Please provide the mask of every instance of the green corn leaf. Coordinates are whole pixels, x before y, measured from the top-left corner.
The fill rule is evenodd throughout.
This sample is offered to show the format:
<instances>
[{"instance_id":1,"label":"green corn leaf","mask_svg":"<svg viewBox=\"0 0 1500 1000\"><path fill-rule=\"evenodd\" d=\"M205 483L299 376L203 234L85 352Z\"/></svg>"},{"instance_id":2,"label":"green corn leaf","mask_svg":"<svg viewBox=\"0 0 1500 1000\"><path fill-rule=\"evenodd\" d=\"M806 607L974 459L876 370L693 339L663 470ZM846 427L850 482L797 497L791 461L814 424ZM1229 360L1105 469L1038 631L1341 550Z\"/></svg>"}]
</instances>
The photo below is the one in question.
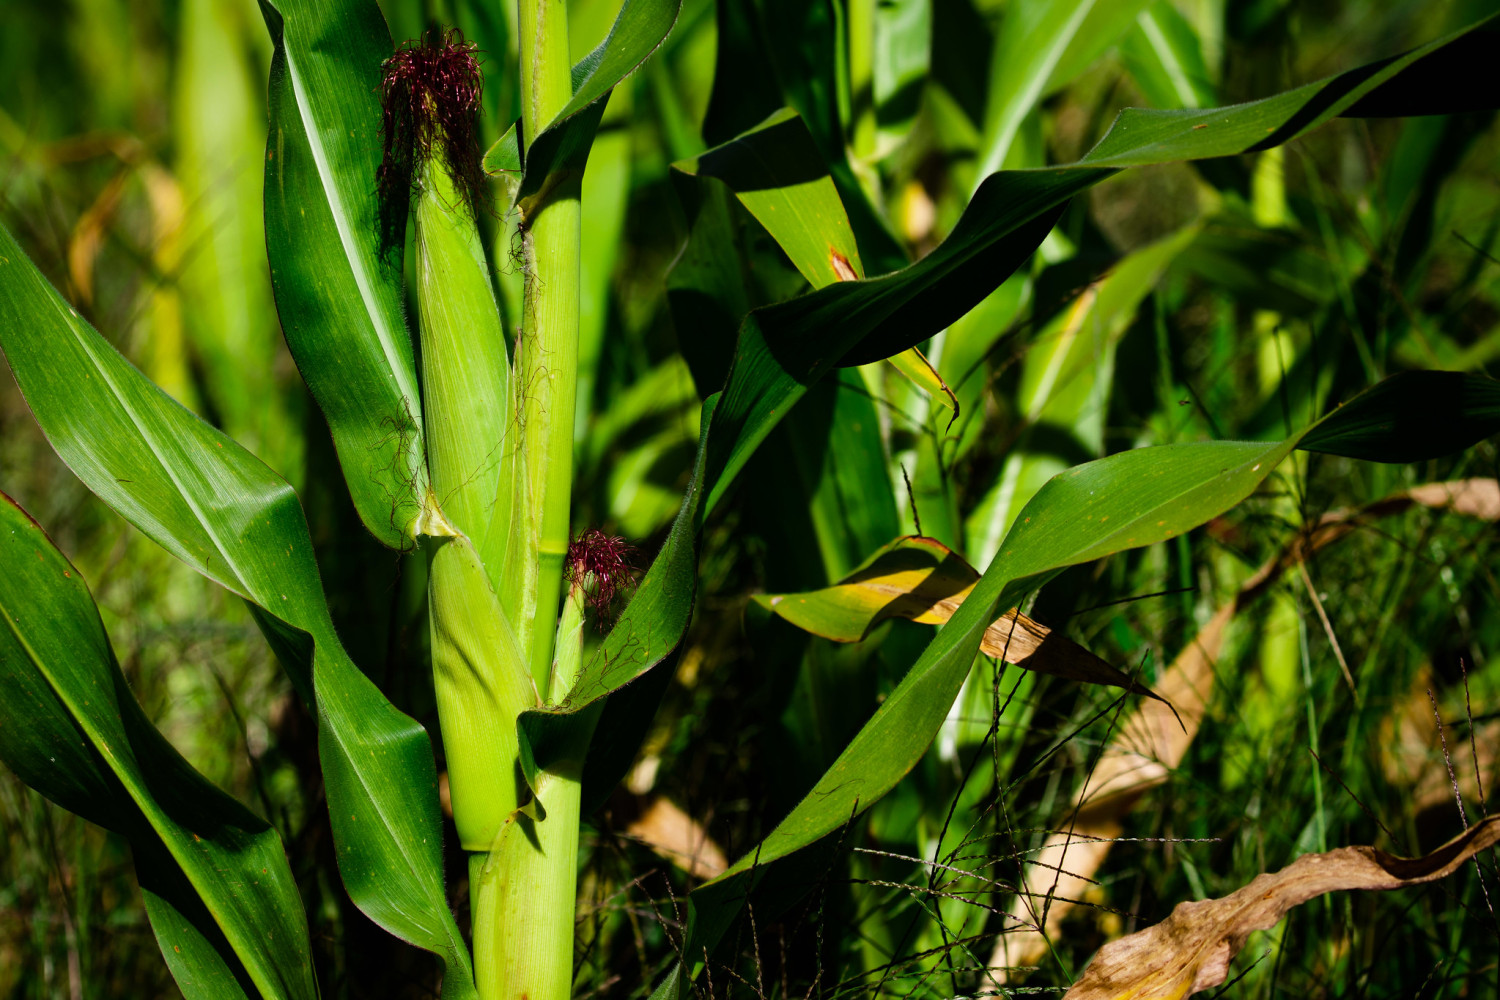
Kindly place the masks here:
<instances>
[{"instance_id":1,"label":"green corn leaf","mask_svg":"<svg viewBox=\"0 0 1500 1000\"><path fill-rule=\"evenodd\" d=\"M552 122L534 138L522 136L524 170L515 201L524 216L569 174L582 172L610 90L649 57L669 34L680 12L681 0L625 0L607 38L572 68L574 95ZM498 152L485 158L499 164L509 157Z\"/></svg>"},{"instance_id":2,"label":"green corn leaf","mask_svg":"<svg viewBox=\"0 0 1500 1000\"><path fill-rule=\"evenodd\" d=\"M180 51L173 105L177 173L186 210L181 238L183 249L177 285L181 295L184 332L202 360L204 394L224 429L277 469L296 475L302 464L300 414L293 411L275 362L280 346L265 255L262 191L265 149L264 81L271 48L259 26L242 17L245 7L211 0L193 0L181 6Z\"/></svg>"},{"instance_id":3,"label":"green corn leaf","mask_svg":"<svg viewBox=\"0 0 1500 1000\"><path fill-rule=\"evenodd\" d=\"M927 0L895 0L875 5L872 56L872 92L877 131L876 156L883 155L896 148L905 138L918 114L929 69L932 46L933 5Z\"/></svg>"},{"instance_id":4,"label":"green corn leaf","mask_svg":"<svg viewBox=\"0 0 1500 1000\"><path fill-rule=\"evenodd\" d=\"M815 288L862 277L864 270L844 206L821 155L800 114L784 107L745 133L694 158L674 164L674 168L686 174L717 178L726 184L784 250L793 264Z\"/></svg>"},{"instance_id":5,"label":"green corn leaf","mask_svg":"<svg viewBox=\"0 0 1500 1000\"><path fill-rule=\"evenodd\" d=\"M1003 167L1023 121L1044 94L1050 79L1096 5L1097 0L1025 0L1008 8L992 58L978 176L981 180Z\"/></svg>"},{"instance_id":6,"label":"green corn leaf","mask_svg":"<svg viewBox=\"0 0 1500 1000\"><path fill-rule=\"evenodd\" d=\"M198 419L152 384L71 309L28 260L7 230L0 226L0 345L38 423L58 454L93 492L168 551L245 600L301 695L317 711L320 755L342 876L353 900L376 924L446 959L445 996L464 997L473 993L467 951L445 897L435 768L429 738L421 726L394 708L343 651L329 616L304 516L297 498L283 480L233 440Z\"/></svg>"},{"instance_id":7,"label":"green corn leaf","mask_svg":"<svg viewBox=\"0 0 1500 1000\"><path fill-rule=\"evenodd\" d=\"M956 698L986 630L999 608L1012 606L1066 568L1175 537L1223 513L1250 495L1296 447L1396 462L1435 457L1465 448L1500 429L1500 380L1449 372L1408 372L1387 379L1313 425L1280 442L1214 442L1136 449L1077 466L1053 478L1027 505L983 576L906 676L794 810L764 840L721 875L692 893L690 930L682 954L699 957L715 946L768 866L838 830L888 792L920 760ZM1452 422L1428 425L1423 413L1444 406ZM1429 430L1418 449L1409 428L1420 424Z\"/></svg>"},{"instance_id":8,"label":"green corn leaf","mask_svg":"<svg viewBox=\"0 0 1500 1000\"><path fill-rule=\"evenodd\" d=\"M690 160L675 163L673 168L685 174L716 178L726 184L787 255L790 261L815 289L837 282L857 280L864 275L864 266L842 201L809 129L794 109L782 108L749 131ZM957 409L955 397L920 352L913 348L889 359L900 372L949 409Z\"/></svg>"},{"instance_id":9,"label":"green corn leaf","mask_svg":"<svg viewBox=\"0 0 1500 1000\"><path fill-rule=\"evenodd\" d=\"M1096 0L1087 12L1077 30L1068 41L1060 57L1050 72L1043 90L1044 96L1058 91L1076 79L1131 30L1139 14L1151 4L1152 0ZM1006 44L1004 37L1005 27L1002 22L1002 45Z\"/></svg>"},{"instance_id":10,"label":"green corn leaf","mask_svg":"<svg viewBox=\"0 0 1500 1000\"><path fill-rule=\"evenodd\" d=\"M860 281L836 283L797 299L751 311L744 322L724 390L705 409L705 422L693 478L669 538L616 627L559 710L524 712L519 720L522 755L531 771L543 770L558 754L575 752L580 710L608 698L599 732L615 725L612 708L627 700L610 693L645 677L676 649L691 617L698 527L758 445L813 382L836 364L864 363L901 352L940 330L983 298L1041 243L1064 200L1124 166L1201 155L1225 155L1223 137L1205 138L1192 112L1132 112L1124 113L1095 153L1069 168L999 173L982 184L953 233L929 256L898 273ZM1345 109L1460 33L1368 70L1357 70L1267 101L1204 113L1232 126L1239 152L1254 138L1240 133L1282 133L1283 141ZM938 655L943 667L966 672L974 654L952 651ZM623 775L623 766L615 759L608 765ZM951 622L938 637L957 632ZM624 742L613 741L615 758Z\"/></svg>"},{"instance_id":11,"label":"green corn leaf","mask_svg":"<svg viewBox=\"0 0 1500 1000\"><path fill-rule=\"evenodd\" d=\"M152 724L127 686L85 581L36 523L6 495L0 496L0 658L0 756L23 781L59 804L130 840L154 929L180 987L188 998L247 996L315 998L306 915L277 833L193 769Z\"/></svg>"},{"instance_id":12,"label":"green corn leaf","mask_svg":"<svg viewBox=\"0 0 1500 1000\"><path fill-rule=\"evenodd\" d=\"M754 601L801 629L837 642L862 642L878 624L896 617L926 624L946 624L969 595L980 576L963 558L931 537L905 536L886 545L833 586L801 593L755 595ZM1151 694L1121 671L1070 641L1012 608L987 628L979 646L982 652L1028 670L1083 682L1119 687L1140 694Z\"/></svg>"},{"instance_id":13,"label":"green corn leaf","mask_svg":"<svg viewBox=\"0 0 1500 1000\"><path fill-rule=\"evenodd\" d=\"M713 449L706 480L708 495L700 514L710 512L753 451L812 382L836 364L861 364L902 352L947 326L983 299L1039 245L1066 200L1124 167L1250 152L1284 143L1342 113L1379 114L1405 105L1394 84L1407 69L1424 76L1441 60L1460 67L1482 59L1500 30L1500 18L1495 17L1398 56L1266 99L1228 108L1197 111L1127 109L1086 157L1065 167L995 173L982 183L949 237L928 256L899 272L856 282L841 282L793 300L753 311L745 320L717 416L722 427L709 438ZM1456 107L1469 107L1472 94L1453 95Z\"/></svg>"},{"instance_id":14,"label":"green corn leaf","mask_svg":"<svg viewBox=\"0 0 1500 1000\"><path fill-rule=\"evenodd\" d=\"M630 124L635 105L632 85L628 82L614 90L608 100L600 131L595 137L582 187L582 203L588 207L581 222L580 285L577 406L574 437L582 448L587 439L612 298L613 280L623 244L623 237L631 180L633 139Z\"/></svg>"},{"instance_id":15,"label":"green corn leaf","mask_svg":"<svg viewBox=\"0 0 1500 1000\"><path fill-rule=\"evenodd\" d=\"M404 318L401 265L407 211L406 192L394 192L390 205L377 198L376 176L381 157L380 63L392 53L390 36L374 0L272 0L261 5L275 48L269 84L270 124L266 153L265 200L266 243L277 307L288 346L331 429L348 488L364 524L384 545L408 547L426 497L426 474L419 394L410 335Z\"/></svg>"},{"instance_id":16,"label":"green corn leaf","mask_svg":"<svg viewBox=\"0 0 1500 1000\"><path fill-rule=\"evenodd\" d=\"M1121 54L1127 70L1153 106L1161 108L1194 108L1212 105L1215 100L1215 90L1204 59L1202 43L1192 26L1169 0L1157 0L1138 15L1136 23L1121 42Z\"/></svg>"},{"instance_id":17,"label":"green corn leaf","mask_svg":"<svg viewBox=\"0 0 1500 1000\"><path fill-rule=\"evenodd\" d=\"M596 729L591 712L602 711L596 730L612 734L621 727L642 737L670 673L657 667L676 650L691 619L696 589L698 507L701 502L706 443L700 436L697 460L677 517L664 544L624 611L590 660L584 666L571 691L556 709L523 711L518 721L523 768L530 783L549 765L576 750L578 742ZM585 771L584 802L594 801L625 774L630 765L635 745L614 734L602 740L615 750L606 756L595 753ZM645 698L638 690L625 697L615 696L618 690L652 672L657 675L656 687L640 683L631 687L646 687ZM704 404L701 424L705 436L719 398L712 396ZM628 754L618 752L622 745L631 745ZM643 702L650 702L653 711L643 711Z\"/></svg>"},{"instance_id":18,"label":"green corn leaf","mask_svg":"<svg viewBox=\"0 0 1500 1000\"><path fill-rule=\"evenodd\" d=\"M719 27L715 79L702 131L708 143L720 144L747 130L783 106L793 107L804 119L845 204L869 273L885 273L906 264L906 255L853 171L846 143L846 129L854 127L844 68L845 57L835 5L786 0L718 0L716 7Z\"/></svg>"},{"instance_id":19,"label":"green corn leaf","mask_svg":"<svg viewBox=\"0 0 1500 1000\"><path fill-rule=\"evenodd\" d=\"M1015 400L1022 431L1020 437L1005 458L995 482L966 521L967 552L981 564L992 558L1018 510L1054 475L1079 460L1104 453L1104 423L1113 379L1115 348L1133 320L1143 300L1157 284L1168 265L1195 244L1200 227L1193 225L1126 255L1104 277L1093 283L1036 336L1034 345L1023 360ZM1038 447L1034 442L1039 431L1046 431L1046 443Z\"/></svg>"}]
</instances>

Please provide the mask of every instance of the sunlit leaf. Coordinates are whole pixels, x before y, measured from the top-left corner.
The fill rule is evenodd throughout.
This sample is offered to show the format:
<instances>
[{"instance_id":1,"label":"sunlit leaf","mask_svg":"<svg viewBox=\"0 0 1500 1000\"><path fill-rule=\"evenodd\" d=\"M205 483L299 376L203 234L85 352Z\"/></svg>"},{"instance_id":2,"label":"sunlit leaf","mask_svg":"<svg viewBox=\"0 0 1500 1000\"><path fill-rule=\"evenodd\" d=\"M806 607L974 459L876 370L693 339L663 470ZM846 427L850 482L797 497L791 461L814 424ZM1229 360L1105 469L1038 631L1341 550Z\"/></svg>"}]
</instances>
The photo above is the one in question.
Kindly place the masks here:
<instances>
[{"instance_id":1,"label":"sunlit leaf","mask_svg":"<svg viewBox=\"0 0 1500 1000\"><path fill-rule=\"evenodd\" d=\"M405 319L401 264L407 212L406 191L393 192L385 205L377 197L376 176L382 153L379 89L382 61L392 53L391 39L374 0L327 3L310 0L279 0L261 5L275 48L269 85L270 116L265 179L266 243L277 306L287 343L332 432L347 485L364 525L387 546L408 548L427 490L419 392L411 342Z\"/></svg>"},{"instance_id":2,"label":"sunlit leaf","mask_svg":"<svg viewBox=\"0 0 1500 1000\"><path fill-rule=\"evenodd\" d=\"M756 595L756 601L805 631L840 642L859 642L884 620L902 618L925 624L945 624L971 592L980 575L963 559L936 540L919 536L899 539L880 550L846 578L831 587L800 594ZM1112 685L1145 695L1150 693L1112 665L1013 608L987 627L979 646L981 652L1033 671L1082 682Z\"/></svg>"}]
</instances>

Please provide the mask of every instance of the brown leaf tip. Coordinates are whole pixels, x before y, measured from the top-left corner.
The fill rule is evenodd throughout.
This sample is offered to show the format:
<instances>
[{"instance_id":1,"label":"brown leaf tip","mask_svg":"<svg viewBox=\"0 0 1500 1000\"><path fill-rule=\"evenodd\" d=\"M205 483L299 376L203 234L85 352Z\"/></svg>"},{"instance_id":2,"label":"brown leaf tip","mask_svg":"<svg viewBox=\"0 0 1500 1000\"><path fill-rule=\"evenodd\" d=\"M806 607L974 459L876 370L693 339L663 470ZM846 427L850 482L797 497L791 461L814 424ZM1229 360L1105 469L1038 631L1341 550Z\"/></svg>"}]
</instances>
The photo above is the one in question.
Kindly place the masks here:
<instances>
[{"instance_id":1,"label":"brown leaf tip","mask_svg":"<svg viewBox=\"0 0 1500 1000\"><path fill-rule=\"evenodd\" d=\"M830 247L830 265L839 281L850 281L859 280L859 276L852 265L849 259L835 248Z\"/></svg>"},{"instance_id":2,"label":"brown leaf tip","mask_svg":"<svg viewBox=\"0 0 1500 1000\"><path fill-rule=\"evenodd\" d=\"M622 587L630 583L635 571L633 561L636 551L623 537L608 535L597 529L591 529L580 536L569 545L565 560L566 572L574 588L582 588L587 597L589 605L599 614L606 613Z\"/></svg>"},{"instance_id":3,"label":"brown leaf tip","mask_svg":"<svg viewBox=\"0 0 1500 1000\"><path fill-rule=\"evenodd\" d=\"M382 65L383 159L376 178L383 198L404 193L416 179L416 167L439 154L470 210L476 215L486 192L475 122L481 106L483 78L476 44L466 41L457 29L432 30L421 38L403 43Z\"/></svg>"}]
</instances>

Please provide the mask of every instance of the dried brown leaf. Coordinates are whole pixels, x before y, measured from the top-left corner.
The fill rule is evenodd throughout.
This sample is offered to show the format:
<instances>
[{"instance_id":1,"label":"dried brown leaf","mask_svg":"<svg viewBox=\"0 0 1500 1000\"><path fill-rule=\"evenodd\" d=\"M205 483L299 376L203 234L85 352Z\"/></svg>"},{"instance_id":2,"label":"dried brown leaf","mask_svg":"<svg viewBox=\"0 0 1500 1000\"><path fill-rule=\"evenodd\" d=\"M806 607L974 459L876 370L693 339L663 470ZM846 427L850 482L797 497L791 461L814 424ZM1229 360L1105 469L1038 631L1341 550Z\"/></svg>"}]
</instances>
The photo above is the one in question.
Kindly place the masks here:
<instances>
[{"instance_id":1,"label":"dried brown leaf","mask_svg":"<svg viewBox=\"0 0 1500 1000\"><path fill-rule=\"evenodd\" d=\"M1318 896L1337 890L1385 891L1431 882L1450 874L1480 851L1500 841L1500 817L1491 815L1429 855L1414 859L1401 858L1369 846L1345 847L1324 853L1304 855L1279 872L1263 874L1239 890L1223 898L1178 904L1166 921L1111 943L1100 950L1080 980L1065 994L1064 1000L1144 1000L1185 997L1220 984L1227 978L1230 963L1253 931L1273 928L1290 909Z\"/></svg>"},{"instance_id":2,"label":"dried brown leaf","mask_svg":"<svg viewBox=\"0 0 1500 1000\"><path fill-rule=\"evenodd\" d=\"M697 879L708 880L720 875L727 867L727 860L722 849L710 838L705 828L668 799L658 796L648 803L637 818L628 824L627 833L650 848L661 857Z\"/></svg>"}]
</instances>

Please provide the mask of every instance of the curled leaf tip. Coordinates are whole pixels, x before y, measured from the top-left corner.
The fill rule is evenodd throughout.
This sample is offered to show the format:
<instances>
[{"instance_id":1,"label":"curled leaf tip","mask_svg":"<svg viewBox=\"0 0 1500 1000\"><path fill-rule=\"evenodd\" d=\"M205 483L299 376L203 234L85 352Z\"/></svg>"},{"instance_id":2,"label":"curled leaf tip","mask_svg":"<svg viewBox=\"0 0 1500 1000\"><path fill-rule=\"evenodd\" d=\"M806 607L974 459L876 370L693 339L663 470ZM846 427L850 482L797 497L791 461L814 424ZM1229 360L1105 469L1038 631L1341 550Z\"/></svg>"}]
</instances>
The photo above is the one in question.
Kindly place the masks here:
<instances>
[{"instance_id":1,"label":"curled leaf tip","mask_svg":"<svg viewBox=\"0 0 1500 1000\"><path fill-rule=\"evenodd\" d=\"M403 43L382 65L383 157L377 179L382 198L406 193L418 175L416 168L438 154L471 211L477 216L486 190L475 123L482 101L482 76L477 45L464 39L457 29L432 30L417 39Z\"/></svg>"},{"instance_id":2,"label":"curled leaf tip","mask_svg":"<svg viewBox=\"0 0 1500 1000\"><path fill-rule=\"evenodd\" d=\"M622 537L608 535L597 529L591 529L581 535L569 545L566 557L566 568L569 579L574 587L583 589L590 605L598 614L606 613L622 587L630 582L635 571L633 561L636 550Z\"/></svg>"}]
</instances>

